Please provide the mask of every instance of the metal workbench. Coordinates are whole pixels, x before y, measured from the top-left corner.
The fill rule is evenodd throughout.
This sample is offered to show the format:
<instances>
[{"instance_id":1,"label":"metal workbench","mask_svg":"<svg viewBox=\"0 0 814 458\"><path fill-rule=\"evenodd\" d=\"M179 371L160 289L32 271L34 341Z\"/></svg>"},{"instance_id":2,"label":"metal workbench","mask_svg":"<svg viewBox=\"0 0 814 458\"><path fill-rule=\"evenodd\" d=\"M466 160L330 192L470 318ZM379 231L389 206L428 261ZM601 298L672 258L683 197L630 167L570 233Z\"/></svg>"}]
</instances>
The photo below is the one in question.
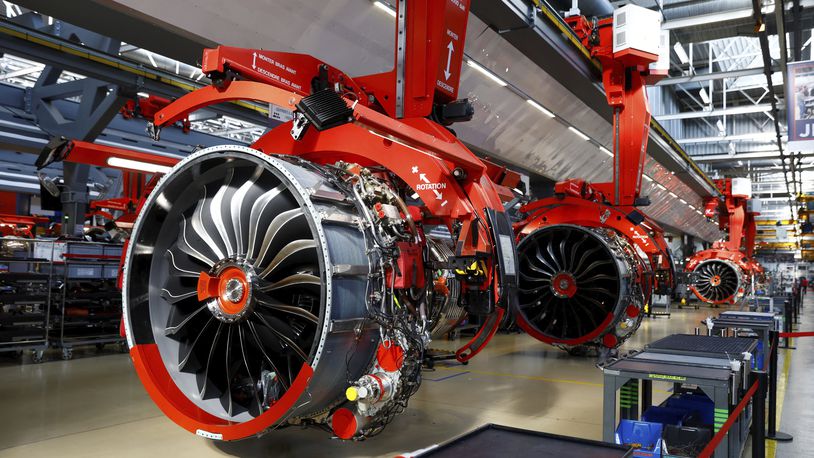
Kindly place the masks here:
<instances>
[{"instance_id":1,"label":"metal workbench","mask_svg":"<svg viewBox=\"0 0 814 458\"><path fill-rule=\"evenodd\" d=\"M742 352L755 349L756 343L755 339L742 339L689 335L674 335L651 344L647 349L604 366L603 426L603 441L614 441L618 408L620 419L637 420L652 404L653 381L672 383L674 392L691 391L697 387L714 402L714 432L718 431L740 400L748 380L749 364L742 360ZM751 417L751 409L746 409L739 417L715 452L714 457L731 457L740 456L749 432L748 428ZM733 364L733 360L741 360L741 365Z\"/></svg>"},{"instance_id":2,"label":"metal workbench","mask_svg":"<svg viewBox=\"0 0 814 458\"><path fill-rule=\"evenodd\" d=\"M737 334L737 330L748 330L756 334L761 343L761 349L764 355L761 366L756 369L764 371L768 371L769 367L769 358L767 357L771 344L771 337L770 333L779 329L773 313L748 312L727 311L722 313L716 318L712 319L713 327L712 331L724 334L731 330Z\"/></svg>"}]
</instances>

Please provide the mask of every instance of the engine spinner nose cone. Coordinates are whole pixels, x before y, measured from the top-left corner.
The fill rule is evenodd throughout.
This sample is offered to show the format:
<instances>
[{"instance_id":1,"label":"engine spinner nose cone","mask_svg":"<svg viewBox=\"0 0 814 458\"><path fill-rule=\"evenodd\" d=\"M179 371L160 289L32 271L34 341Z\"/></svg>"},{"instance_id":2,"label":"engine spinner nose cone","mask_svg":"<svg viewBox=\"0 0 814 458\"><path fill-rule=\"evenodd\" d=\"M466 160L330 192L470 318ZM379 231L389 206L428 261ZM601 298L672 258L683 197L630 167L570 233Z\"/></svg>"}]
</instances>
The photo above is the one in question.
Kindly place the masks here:
<instances>
[{"instance_id":1,"label":"engine spinner nose cone","mask_svg":"<svg viewBox=\"0 0 814 458\"><path fill-rule=\"evenodd\" d=\"M207 307L214 317L225 323L234 323L244 319L253 310L252 286L254 273L250 265L237 261L226 261L215 267L211 275L202 273L202 278L206 277L211 284L216 284L216 291L209 287L209 299L207 303Z\"/></svg>"},{"instance_id":2,"label":"engine spinner nose cone","mask_svg":"<svg viewBox=\"0 0 814 458\"><path fill-rule=\"evenodd\" d=\"M236 304L240 302L244 295L245 289L242 282L236 278L230 278L226 283L224 296L223 297L224 300Z\"/></svg>"},{"instance_id":3,"label":"engine spinner nose cone","mask_svg":"<svg viewBox=\"0 0 814 458\"><path fill-rule=\"evenodd\" d=\"M567 272L560 272L552 278L551 286L553 294L560 298L571 298L577 293L577 287L576 280L573 275Z\"/></svg>"}]
</instances>

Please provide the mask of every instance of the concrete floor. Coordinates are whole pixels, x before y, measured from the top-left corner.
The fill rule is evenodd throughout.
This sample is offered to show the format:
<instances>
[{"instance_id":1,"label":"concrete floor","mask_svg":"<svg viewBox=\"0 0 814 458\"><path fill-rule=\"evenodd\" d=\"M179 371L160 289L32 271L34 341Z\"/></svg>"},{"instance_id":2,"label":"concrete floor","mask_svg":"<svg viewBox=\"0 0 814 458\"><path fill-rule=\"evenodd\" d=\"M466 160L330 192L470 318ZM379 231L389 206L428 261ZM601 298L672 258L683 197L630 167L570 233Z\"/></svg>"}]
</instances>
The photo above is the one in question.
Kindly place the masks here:
<instances>
[{"instance_id":1,"label":"concrete floor","mask_svg":"<svg viewBox=\"0 0 814 458\"><path fill-rule=\"evenodd\" d=\"M767 441L767 456L776 450L776 457L814 457L814 411L811 406L814 399L814 381L811 376L814 369L814 338L806 338L792 339L791 346L797 350L781 350L780 355L778 388L785 389L784 402L779 407L781 418L778 430L791 434L794 438L792 442L779 442ZM800 322L795 330L804 331L814 330L814 292L809 292L804 298ZM778 399L783 394L779 390Z\"/></svg>"},{"instance_id":2,"label":"concrete floor","mask_svg":"<svg viewBox=\"0 0 814 458\"><path fill-rule=\"evenodd\" d=\"M176 458L225 455L240 456L326 456L373 456L392 457L401 452L416 450L443 441L488 422L592 439L601 439L602 375L593 358L575 358L521 334L496 336L492 343L466 367L452 362L425 372L423 386L410 402L409 408L379 436L361 443L340 442L323 431L294 429L274 432L261 438L232 443L214 442L194 436L167 420L144 392L127 355L110 352L76 352L74 361L55 360L41 364L0 359L0 457L61 456L145 456L153 453ZM780 446L777 456L814 456L811 433L814 417L805 404L794 401L804 395L810 400L814 384L804 377L814 363L814 340L800 343L790 374L793 385L787 392L782 428L800 438L789 446ZM693 331L701 319L720 310L674 309L672 317L646 320L637 334L622 349L634 349L668 334ZM434 348L454 347L457 342L433 342ZM655 398L666 396L666 387L656 386ZM814 305L805 310L814 314Z\"/></svg>"}]
</instances>

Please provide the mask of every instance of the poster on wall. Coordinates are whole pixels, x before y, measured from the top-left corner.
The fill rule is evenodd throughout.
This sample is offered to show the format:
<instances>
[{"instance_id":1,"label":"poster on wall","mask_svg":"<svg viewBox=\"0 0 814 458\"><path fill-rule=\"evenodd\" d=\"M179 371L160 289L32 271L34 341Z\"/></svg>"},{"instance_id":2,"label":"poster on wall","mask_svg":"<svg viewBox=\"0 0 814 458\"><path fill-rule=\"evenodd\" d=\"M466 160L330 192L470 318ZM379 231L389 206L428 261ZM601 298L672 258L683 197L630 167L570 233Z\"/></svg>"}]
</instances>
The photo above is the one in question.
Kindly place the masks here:
<instances>
[{"instance_id":1,"label":"poster on wall","mask_svg":"<svg viewBox=\"0 0 814 458\"><path fill-rule=\"evenodd\" d=\"M814 61L789 63L787 67L786 89L788 132L788 150L792 152L799 152L814 151L814 103Z\"/></svg>"}]
</instances>

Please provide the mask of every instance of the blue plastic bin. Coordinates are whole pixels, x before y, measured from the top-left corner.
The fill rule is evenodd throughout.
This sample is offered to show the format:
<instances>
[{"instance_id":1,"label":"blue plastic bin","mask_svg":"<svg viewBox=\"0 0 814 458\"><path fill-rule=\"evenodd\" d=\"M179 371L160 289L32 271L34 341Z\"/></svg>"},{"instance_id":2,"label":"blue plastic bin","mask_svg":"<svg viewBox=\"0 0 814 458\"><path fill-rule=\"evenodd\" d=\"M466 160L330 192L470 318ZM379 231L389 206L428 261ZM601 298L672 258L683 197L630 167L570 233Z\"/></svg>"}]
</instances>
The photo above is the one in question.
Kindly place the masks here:
<instances>
[{"instance_id":1,"label":"blue plastic bin","mask_svg":"<svg viewBox=\"0 0 814 458\"><path fill-rule=\"evenodd\" d=\"M692 413L703 425L710 425L714 424L714 403L708 396L701 394L686 394L675 395L669 398L666 403L667 406L679 409L683 409Z\"/></svg>"},{"instance_id":2,"label":"blue plastic bin","mask_svg":"<svg viewBox=\"0 0 814 458\"><path fill-rule=\"evenodd\" d=\"M633 457L661 457L662 447L662 439L663 425L659 423L652 423L644 421L626 420L621 420L616 430L615 439L616 443L634 448Z\"/></svg>"},{"instance_id":3,"label":"blue plastic bin","mask_svg":"<svg viewBox=\"0 0 814 458\"><path fill-rule=\"evenodd\" d=\"M643 421L654 423L659 423L665 425L674 425L679 426L683 425L684 419L689 415L690 411L682 408L657 406L651 406L646 410L642 416Z\"/></svg>"}]
</instances>

